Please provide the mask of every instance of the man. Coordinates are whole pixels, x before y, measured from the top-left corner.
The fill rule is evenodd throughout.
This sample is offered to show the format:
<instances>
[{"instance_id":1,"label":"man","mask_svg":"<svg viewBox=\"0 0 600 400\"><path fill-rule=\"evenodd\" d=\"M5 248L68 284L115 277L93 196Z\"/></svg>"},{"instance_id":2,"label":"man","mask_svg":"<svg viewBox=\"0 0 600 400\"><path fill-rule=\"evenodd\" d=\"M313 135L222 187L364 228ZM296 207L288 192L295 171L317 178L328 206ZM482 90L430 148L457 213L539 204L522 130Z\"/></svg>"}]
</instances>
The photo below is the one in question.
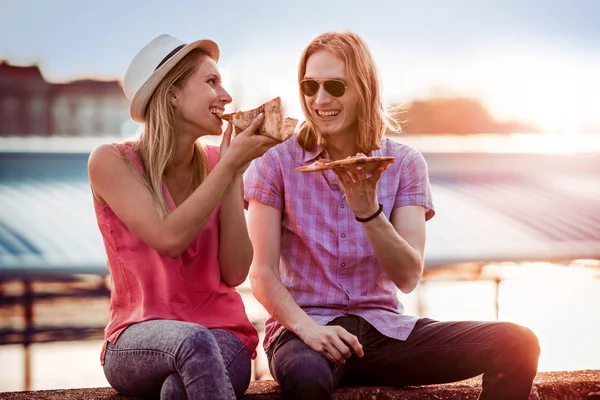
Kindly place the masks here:
<instances>
[{"instance_id":1,"label":"man","mask_svg":"<svg viewBox=\"0 0 600 400\"><path fill-rule=\"evenodd\" d=\"M269 150L261 159L254 161L245 178L245 195L248 202L249 230L254 249L254 257L250 273L253 293L271 315L266 324L265 348L273 376L280 384L284 398L330 399L335 387L343 384L398 386L453 382L484 373L481 399L527 399L536 373L539 350L537 339L531 331L515 324L500 322L442 322L405 315L397 297L397 288L408 294L416 287L422 275L425 241L425 224L434 214L425 160L418 151L383 137L387 119L382 107L376 68L365 42L355 33L333 33L321 34L309 44L301 56L298 75L301 101L306 120L293 137ZM348 173L343 170L303 173L295 169L323 158L338 160L359 153L371 156L393 156L397 160L386 170L379 169L372 174Z\"/></svg>"}]
</instances>

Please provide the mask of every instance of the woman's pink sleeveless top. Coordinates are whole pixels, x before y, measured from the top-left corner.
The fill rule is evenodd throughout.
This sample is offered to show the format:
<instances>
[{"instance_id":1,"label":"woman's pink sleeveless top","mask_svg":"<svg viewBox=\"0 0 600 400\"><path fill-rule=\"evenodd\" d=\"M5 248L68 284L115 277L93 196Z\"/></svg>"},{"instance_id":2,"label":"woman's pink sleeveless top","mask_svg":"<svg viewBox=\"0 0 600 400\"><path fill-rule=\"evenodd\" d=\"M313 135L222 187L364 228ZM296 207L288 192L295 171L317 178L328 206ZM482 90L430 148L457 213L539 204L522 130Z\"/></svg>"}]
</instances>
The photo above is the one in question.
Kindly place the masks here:
<instances>
[{"instance_id":1,"label":"woman's pink sleeveless top","mask_svg":"<svg viewBox=\"0 0 600 400\"><path fill-rule=\"evenodd\" d=\"M181 256L173 258L160 254L134 234L115 214L108 205L99 203L94 197L94 208L106 251L113 287L111 296L109 322L105 329L105 339L113 344L121 332L131 324L157 319L182 321L196 323L209 328L220 328L230 331L240 339L254 358L258 339L257 331L247 317L241 297L235 289L221 281L218 256L219 238L220 204L216 207L203 229ZM113 145L141 172L141 163L131 143ZM218 161L219 147L207 146L210 171ZM170 209L174 210L176 206L167 189L163 183L163 192ZM103 349L101 359L105 359Z\"/></svg>"}]
</instances>

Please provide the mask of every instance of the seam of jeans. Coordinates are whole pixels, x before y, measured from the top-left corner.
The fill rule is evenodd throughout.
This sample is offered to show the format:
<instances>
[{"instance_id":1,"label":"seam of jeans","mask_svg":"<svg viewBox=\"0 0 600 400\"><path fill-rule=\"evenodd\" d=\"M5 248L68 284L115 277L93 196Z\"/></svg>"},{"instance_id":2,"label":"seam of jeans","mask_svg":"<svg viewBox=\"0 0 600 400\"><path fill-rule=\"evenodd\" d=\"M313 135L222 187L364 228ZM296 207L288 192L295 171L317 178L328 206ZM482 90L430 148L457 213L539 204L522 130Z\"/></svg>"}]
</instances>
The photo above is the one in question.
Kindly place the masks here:
<instances>
[{"instance_id":1,"label":"seam of jeans","mask_svg":"<svg viewBox=\"0 0 600 400\"><path fill-rule=\"evenodd\" d=\"M357 329L357 337L359 341L360 342L361 342L364 335L364 331L365 331L362 321L359 320L358 326Z\"/></svg>"},{"instance_id":2,"label":"seam of jeans","mask_svg":"<svg viewBox=\"0 0 600 400\"><path fill-rule=\"evenodd\" d=\"M513 343L513 345L507 348L506 348L498 354L493 358L495 359L491 360L490 364L492 364L501 356L510 350L512 350L517 344L518 343Z\"/></svg>"},{"instance_id":3,"label":"seam of jeans","mask_svg":"<svg viewBox=\"0 0 600 400\"><path fill-rule=\"evenodd\" d=\"M407 351L425 350L436 349L452 347L466 346L477 345L481 345L490 348L495 351L497 350L492 346L486 343L464 343L460 344L453 344L443 345L427 346L415 348L394 350L394 351L409 352ZM386 348L364 348L364 351L383 351L390 352L390 349Z\"/></svg>"},{"instance_id":4,"label":"seam of jeans","mask_svg":"<svg viewBox=\"0 0 600 400\"><path fill-rule=\"evenodd\" d=\"M236 360L239 355L240 355L243 350L246 350L245 345L244 347L243 343L239 350L232 358L229 363L228 362L225 366L227 369L232 364L234 360Z\"/></svg>"},{"instance_id":5,"label":"seam of jeans","mask_svg":"<svg viewBox=\"0 0 600 400\"><path fill-rule=\"evenodd\" d=\"M275 380L277 381L277 378L274 373L276 370L277 369L273 368L274 365L278 365L277 358L278 360L277 353L278 348L273 348L270 359L269 366L270 371L272 374Z\"/></svg>"},{"instance_id":6,"label":"seam of jeans","mask_svg":"<svg viewBox=\"0 0 600 400\"><path fill-rule=\"evenodd\" d=\"M107 353L112 352L145 352L156 353L165 354L175 358L175 355L172 354L168 352L154 349L134 348L136 349L107 349Z\"/></svg>"},{"instance_id":7,"label":"seam of jeans","mask_svg":"<svg viewBox=\"0 0 600 400\"><path fill-rule=\"evenodd\" d=\"M280 347L280 343L281 343L284 337L284 335L288 332L292 332L287 329L284 329L272 343L271 341L271 346L269 349L270 352L274 354L278 349Z\"/></svg>"}]
</instances>

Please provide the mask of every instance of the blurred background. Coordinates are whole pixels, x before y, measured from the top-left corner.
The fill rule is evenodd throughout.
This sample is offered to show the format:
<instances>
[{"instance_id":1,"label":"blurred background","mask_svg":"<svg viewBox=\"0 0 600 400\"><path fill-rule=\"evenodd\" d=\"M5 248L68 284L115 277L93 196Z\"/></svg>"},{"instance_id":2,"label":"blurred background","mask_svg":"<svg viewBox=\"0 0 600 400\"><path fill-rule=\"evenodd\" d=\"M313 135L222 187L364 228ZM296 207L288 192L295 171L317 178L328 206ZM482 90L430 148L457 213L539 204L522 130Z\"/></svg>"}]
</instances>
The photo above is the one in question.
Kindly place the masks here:
<instances>
[{"instance_id":1,"label":"blurred background","mask_svg":"<svg viewBox=\"0 0 600 400\"><path fill-rule=\"evenodd\" d=\"M128 117L128 103L121 89L121 78L134 54L155 36L166 32L188 42L202 38L214 39L221 48L220 70L234 101L226 111L253 108L272 97L281 96L288 116L302 118L297 85L297 63L305 44L324 31L350 29L365 37L380 69L386 107L399 106L404 133L390 137L419 149L427 159L437 215L427 225L426 271L421 286L409 295L400 295L407 313L439 319L503 320L524 324L538 335L542 347L540 370L600 369L598 335L600 320L600 33L600 4L593 0L467 1L363 1L241 2L108 0L101 2L61 0L50 2L0 0L0 297L0 391L107 386L99 361L104 326L108 317L110 282L102 243L95 219L86 166L90 151L100 143L132 138L138 126ZM261 331L266 314L245 283L239 287L251 320ZM254 379L270 378L263 351L254 363Z\"/></svg>"}]
</instances>

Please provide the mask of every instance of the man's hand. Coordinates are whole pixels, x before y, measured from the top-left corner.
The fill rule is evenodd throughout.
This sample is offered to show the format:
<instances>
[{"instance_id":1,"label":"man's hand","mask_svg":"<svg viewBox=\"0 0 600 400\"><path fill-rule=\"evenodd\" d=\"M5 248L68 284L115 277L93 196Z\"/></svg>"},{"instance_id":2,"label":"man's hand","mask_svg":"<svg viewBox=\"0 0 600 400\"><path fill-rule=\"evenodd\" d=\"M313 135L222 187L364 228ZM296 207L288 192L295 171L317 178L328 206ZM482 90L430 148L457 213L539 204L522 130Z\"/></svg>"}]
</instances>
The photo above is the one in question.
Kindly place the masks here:
<instances>
[{"instance_id":1,"label":"man's hand","mask_svg":"<svg viewBox=\"0 0 600 400\"><path fill-rule=\"evenodd\" d=\"M377 190L378 182L385 168L380 168L374 171L372 175L370 176L363 172L356 173L352 172L348 172L342 168L336 168L334 171L338 177L346 195L346 200L350 208L355 215L360 218L365 218L374 214L378 208L378 203Z\"/></svg>"},{"instance_id":2,"label":"man's hand","mask_svg":"<svg viewBox=\"0 0 600 400\"><path fill-rule=\"evenodd\" d=\"M361 345L356 337L340 326L322 326L315 323L309 326L299 329L296 333L301 340L315 351L320 353L331 362L341 364L345 364L347 359L352 356L352 350L358 357L362 357L364 353Z\"/></svg>"}]
</instances>

